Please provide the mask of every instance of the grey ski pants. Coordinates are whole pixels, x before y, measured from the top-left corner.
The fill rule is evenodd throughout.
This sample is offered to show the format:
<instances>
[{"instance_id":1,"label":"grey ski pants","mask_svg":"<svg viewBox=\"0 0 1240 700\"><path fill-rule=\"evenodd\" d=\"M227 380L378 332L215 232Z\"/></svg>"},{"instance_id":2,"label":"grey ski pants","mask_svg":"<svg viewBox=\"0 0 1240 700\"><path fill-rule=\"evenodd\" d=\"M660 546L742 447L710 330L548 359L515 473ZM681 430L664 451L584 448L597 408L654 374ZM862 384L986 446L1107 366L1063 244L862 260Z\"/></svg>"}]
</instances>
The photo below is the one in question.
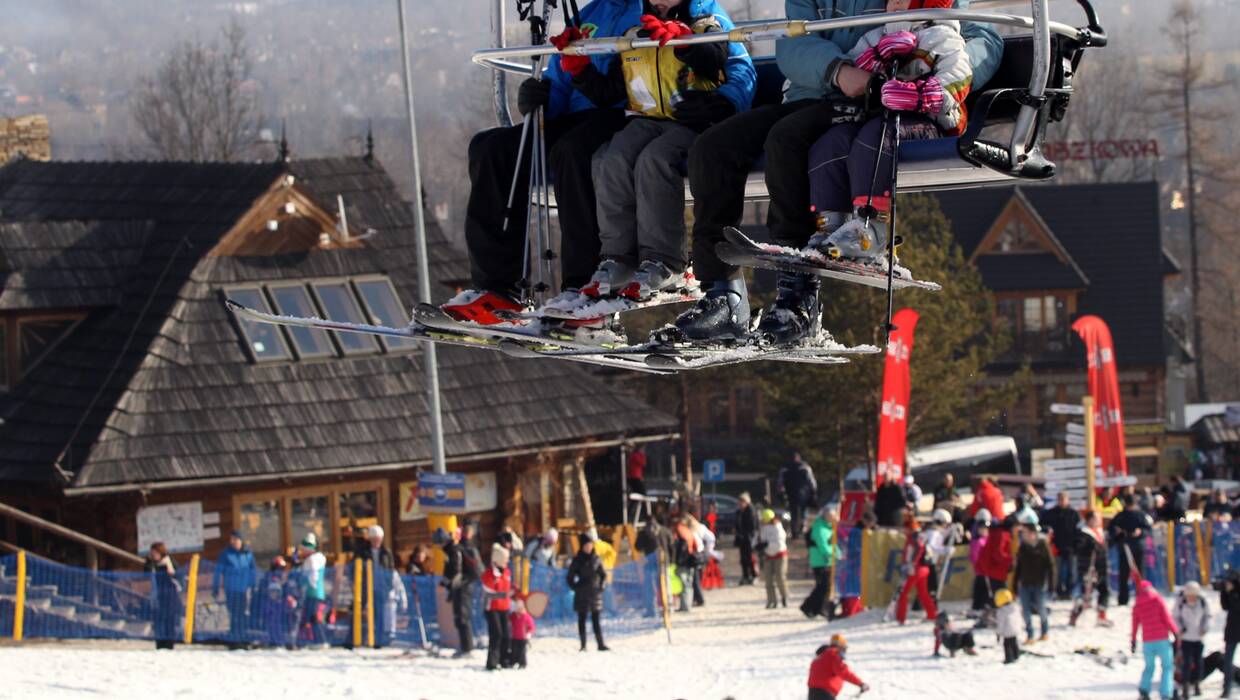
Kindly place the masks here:
<instances>
[{"instance_id":1,"label":"grey ski pants","mask_svg":"<svg viewBox=\"0 0 1240 700\"><path fill-rule=\"evenodd\" d=\"M657 260L676 272L683 271L687 265L683 163L697 135L694 130L673 121L634 117L610 142L595 153L592 163L592 175L596 195L602 257L615 259L634 267L643 260Z\"/></svg>"}]
</instances>

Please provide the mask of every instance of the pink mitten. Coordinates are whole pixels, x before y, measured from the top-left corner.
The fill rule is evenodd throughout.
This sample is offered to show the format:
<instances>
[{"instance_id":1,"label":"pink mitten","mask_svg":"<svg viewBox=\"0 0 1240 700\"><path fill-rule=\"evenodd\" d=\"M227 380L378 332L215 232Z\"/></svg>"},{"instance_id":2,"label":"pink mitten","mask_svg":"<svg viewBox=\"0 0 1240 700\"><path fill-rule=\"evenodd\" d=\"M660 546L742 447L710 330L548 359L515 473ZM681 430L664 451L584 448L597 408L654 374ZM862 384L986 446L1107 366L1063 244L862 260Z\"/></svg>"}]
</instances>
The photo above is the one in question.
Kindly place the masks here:
<instances>
[{"instance_id":1,"label":"pink mitten","mask_svg":"<svg viewBox=\"0 0 1240 700\"><path fill-rule=\"evenodd\" d=\"M917 39L915 35L907 30L884 35L876 45L877 52L884 62L910 54L917 48Z\"/></svg>"},{"instance_id":2,"label":"pink mitten","mask_svg":"<svg viewBox=\"0 0 1240 700\"><path fill-rule=\"evenodd\" d=\"M920 101L919 86L913 82L897 80L889 80L883 86L881 92L881 102L885 108L897 111L912 111L918 109Z\"/></svg>"},{"instance_id":3,"label":"pink mitten","mask_svg":"<svg viewBox=\"0 0 1240 700\"><path fill-rule=\"evenodd\" d=\"M873 47L866 49L854 62L855 67L865 71L873 73L878 71L882 67L883 62Z\"/></svg>"},{"instance_id":4,"label":"pink mitten","mask_svg":"<svg viewBox=\"0 0 1240 700\"><path fill-rule=\"evenodd\" d=\"M945 101L946 93L939 79L933 75L919 82L919 89L921 100L919 111L928 115L938 115L942 110Z\"/></svg>"}]
</instances>

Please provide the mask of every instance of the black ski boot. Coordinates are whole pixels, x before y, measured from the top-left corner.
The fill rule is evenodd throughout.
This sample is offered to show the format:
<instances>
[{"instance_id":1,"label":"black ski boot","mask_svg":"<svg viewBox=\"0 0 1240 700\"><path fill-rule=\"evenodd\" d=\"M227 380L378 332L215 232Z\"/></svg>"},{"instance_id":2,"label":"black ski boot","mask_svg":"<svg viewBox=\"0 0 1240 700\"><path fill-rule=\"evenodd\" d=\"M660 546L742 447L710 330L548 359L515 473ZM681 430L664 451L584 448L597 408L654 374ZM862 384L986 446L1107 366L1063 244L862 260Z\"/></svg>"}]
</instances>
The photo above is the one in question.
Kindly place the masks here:
<instances>
[{"instance_id":1,"label":"black ski boot","mask_svg":"<svg viewBox=\"0 0 1240 700\"><path fill-rule=\"evenodd\" d=\"M676 319L675 326L689 339L695 341L736 341L745 339L749 334L750 310L746 287L743 277L723 282L715 282L707 291L705 296Z\"/></svg>"},{"instance_id":2,"label":"black ski boot","mask_svg":"<svg viewBox=\"0 0 1240 700\"><path fill-rule=\"evenodd\" d=\"M772 306L765 310L757 330L765 340L775 344L793 344L815 336L821 328L821 315L818 295L820 280L815 275L780 272L778 278L778 288L777 297Z\"/></svg>"}]
</instances>

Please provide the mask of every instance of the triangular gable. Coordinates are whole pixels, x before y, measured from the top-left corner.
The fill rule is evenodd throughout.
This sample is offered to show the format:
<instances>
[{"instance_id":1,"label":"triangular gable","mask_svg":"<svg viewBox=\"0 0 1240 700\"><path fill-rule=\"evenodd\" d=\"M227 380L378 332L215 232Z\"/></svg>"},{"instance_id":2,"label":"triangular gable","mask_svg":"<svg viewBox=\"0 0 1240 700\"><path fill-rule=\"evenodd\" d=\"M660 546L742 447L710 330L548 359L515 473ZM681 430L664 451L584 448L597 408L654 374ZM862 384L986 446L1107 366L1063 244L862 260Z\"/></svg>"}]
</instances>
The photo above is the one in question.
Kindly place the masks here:
<instances>
[{"instance_id":1,"label":"triangular gable","mask_svg":"<svg viewBox=\"0 0 1240 700\"><path fill-rule=\"evenodd\" d=\"M1052 254L1063 264L1070 267L1084 280L1088 279L1038 212L1024 195L1018 186L1013 190L1013 195L970 256L969 263L975 263L980 256L987 255Z\"/></svg>"},{"instance_id":2,"label":"triangular gable","mask_svg":"<svg viewBox=\"0 0 1240 700\"><path fill-rule=\"evenodd\" d=\"M325 209L298 183L293 175L285 173L279 176L268 188L221 238L209 253L208 257L268 256L289 253L364 247L359 233L349 225L347 235L342 235L336 214Z\"/></svg>"}]
</instances>

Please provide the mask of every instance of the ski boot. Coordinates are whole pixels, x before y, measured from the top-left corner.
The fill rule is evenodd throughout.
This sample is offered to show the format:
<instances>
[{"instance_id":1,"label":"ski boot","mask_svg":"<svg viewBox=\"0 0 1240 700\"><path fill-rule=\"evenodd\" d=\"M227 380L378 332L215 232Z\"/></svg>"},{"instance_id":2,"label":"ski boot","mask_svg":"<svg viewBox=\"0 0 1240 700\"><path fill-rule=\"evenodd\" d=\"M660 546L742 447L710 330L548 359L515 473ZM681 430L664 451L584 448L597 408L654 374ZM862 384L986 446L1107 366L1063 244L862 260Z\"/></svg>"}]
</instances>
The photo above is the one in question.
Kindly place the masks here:
<instances>
[{"instance_id":1,"label":"ski boot","mask_svg":"<svg viewBox=\"0 0 1240 700\"><path fill-rule=\"evenodd\" d=\"M821 328L821 314L818 296L820 282L818 277L814 275L781 272L778 277L776 298L772 306L765 310L758 326L758 333L768 342L779 345L794 344L817 335Z\"/></svg>"},{"instance_id":2,"label":"ski boot","mask_svg":"<svg viewBox=\"0 0 1240 700\"><path fill-rule=\"evenodd\" d=\"M469 289L461 292L440 307L444 312L457 320L474 322L483 325L494 325L504 321L496 315L496 311L522 311L525 307L513 296L502 292Z\"/></svg>"},{"instance_id":3,"label":"ski boot","mask_svg":"<svg viewBox=\"0 0 1240 700\"><path fill-rule=\"evenodd\" d=\"M1097 626L1106 627L1111 627L1115 624L1107 618L1105 609L1099 609L1096 622Z\"/></svg>"},{"instance_id":4,"label":"ski boot","mask_svg":"<svg viewBox=\"0 0 1240 700\"><path fill-rule=\"evenodd\" d=\"M680 315L674 322L675 327L689 339L695 341L738 341L749 337L750 311L746 287L743 278L713 283L702 299L691 308Z\"/></svg>"},{"instance_id":5,"label":"ski boot","mask_svg":"<svg viewBox=\"0 0 1240 700\"><path fill-rule=\"evenodd\" d=\"M876 212L867 217L859 212L824 238L816 235L811 241L811 247L805 252L816 252L832 259L846 259L878 267L885 270L887 265L887 250L890 216L888 212Z\"/></svg>"},{"instance_id":6,"label":"ski boot","mask_svg":"<svg viewBox=\"0 0 1240 700\"><path fill-rule=\"evenodd\" d=\"M552 334L572 339L578 342L599 346L615 346L627 344L627 334L623 326L620 322L618 314L595 317L556 321L556 329Z\"/></svg>"},{"instance_id":7,"label":"ski boot","mask_svg":"<svg viewBox=\"0 0 1240 700\"><path fill-rule=\"evenodd\" d=\"M817 219L817 230L810 238L805 250L811 250L820 251L824 249L830 236L847 221L850 213L835 211L818 212Z\"/></svg>"},{"instance_id":8,"label":"ski boot","mask_svg":"<svg viewBox=\"0 0 1240 700\"><path fill-rule=\"evenodd\" d=\"M618 260L609 258L602 261L589 282L580 290L583 295L596 299L602 297L614 296L620 294L634 278L634 270L630 265Z\"/></svg>"},{"instance_id":9,"label":"ski boot","mask_svg":"<svg viewBox=\"0 0 1240 700\"><path fill-rule=\"evenodd\" d=\"M636 301L647 301L660 292L673 292L686 287L688 280L692 278L691 273L681 272L672 272L664 263L654 260L645 260L640 263L636 274L632 276L632 281L620 291L620 295Z\"/></svg>"}]
</instances>

